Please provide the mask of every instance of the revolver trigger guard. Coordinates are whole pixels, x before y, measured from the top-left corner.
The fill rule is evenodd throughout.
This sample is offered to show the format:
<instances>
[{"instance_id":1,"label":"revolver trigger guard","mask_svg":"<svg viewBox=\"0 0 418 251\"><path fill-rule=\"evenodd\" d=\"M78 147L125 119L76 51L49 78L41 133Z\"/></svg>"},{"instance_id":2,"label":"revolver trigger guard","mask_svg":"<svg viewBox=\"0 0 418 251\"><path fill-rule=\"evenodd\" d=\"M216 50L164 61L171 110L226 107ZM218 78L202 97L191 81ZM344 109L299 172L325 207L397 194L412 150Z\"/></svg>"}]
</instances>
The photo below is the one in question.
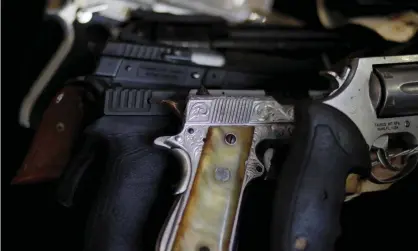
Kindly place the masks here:
<instances>
[{"instance_id":1,"label":"revolver trigger guard","mask_svg":"<svg viewBox=\"0 0 418 251\"><path fill-rule=\"evenodd\" d=\"M380 149L386 150L388 149L389 141L389 137L388 135L384 135L380 137L374 141L373 146L374 147Z\"/></svg>"}]
</instances>

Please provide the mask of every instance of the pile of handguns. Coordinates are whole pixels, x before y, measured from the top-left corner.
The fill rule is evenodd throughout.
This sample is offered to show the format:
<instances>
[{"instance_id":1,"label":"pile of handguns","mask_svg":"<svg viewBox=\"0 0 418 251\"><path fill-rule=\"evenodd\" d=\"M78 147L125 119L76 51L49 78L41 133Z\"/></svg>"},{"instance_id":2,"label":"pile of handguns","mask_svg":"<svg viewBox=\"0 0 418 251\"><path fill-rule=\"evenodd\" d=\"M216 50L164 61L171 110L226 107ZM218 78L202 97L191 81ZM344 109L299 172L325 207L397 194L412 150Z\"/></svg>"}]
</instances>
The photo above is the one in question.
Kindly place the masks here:
<instances>
[{"instance_id":1,"label":"pile of handguns","mask_svg":"<svg viewBox=\"0 0 418 251\"><path fill-rule=\"evenodd\" d=\"M181 175L174 190L175 200L156 245L156 250L198 250L202 251L231 250L238 246L236 235L244 192L251 180L275 176L277 182L272 211L272 225L275 235L272 245L273 250L331 250L339 233L339 216L343 203L363 193L384 190L412 172L418 163L418 55L351 56L340 61L342 52L350 52L350 43L338 33L326 30L288 29L265 25L243 24L230 25L220 18L201 16L180 16L154 13L138 10L114 32L107 41L100 46L96 68L92 74L69 80L55 96L45 110L29 153L13 182L17 184L42 182L61 178L57 194L62 205L71 206L84 173L96 160L105 158L106 166L94 208L92 240L106 221L113 217L113 232L136 226L138 232L147 231L138 226L145 222L158 195L158 187L169 168L179 166ZM44 156L39 157L39 143L48 139L60 142ZM285 141L289 148L285 155L275 145ZM176 157L177 163L171 162L169 156ZM105 151L106 155L98 153L99 148ZM112 230L103 238L110 237Z\"/></svg>"}]
</instances>

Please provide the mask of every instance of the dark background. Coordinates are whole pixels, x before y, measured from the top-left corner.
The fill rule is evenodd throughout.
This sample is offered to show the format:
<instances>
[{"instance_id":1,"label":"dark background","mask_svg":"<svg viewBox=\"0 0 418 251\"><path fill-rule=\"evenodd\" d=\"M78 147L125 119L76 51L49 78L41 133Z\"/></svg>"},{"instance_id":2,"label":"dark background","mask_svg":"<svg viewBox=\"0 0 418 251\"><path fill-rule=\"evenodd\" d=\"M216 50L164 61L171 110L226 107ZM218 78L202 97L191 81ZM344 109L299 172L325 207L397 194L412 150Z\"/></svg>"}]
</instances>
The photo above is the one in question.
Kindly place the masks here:
<instances>
[{"instance_id":1,"label":"dark background","mask_svg":"<svg viewBox=\"0 0 418 251\"><path fill-rule=\"evenodd\" d=\"M85 200L72 208L64 208L55 201L55 183L25 186L10 186L10 181L16 171L20 166L34 132L30 129L24 129L17 124L17 116L20 103L40 65L46 60L44 51L39 50L39 42L35 38L41 32L43 1L3 1L2 12L2 83L2 199L2 246L7 250L41 249L46 250L82 250L84 226L89 206L89 196L85 196ZM416 249L417 223L418 174L415 172L406 179L392 187L389 191L366 195L345 205L342 216L343 235L338 243L339 250L378 250L383 249L406 250ZM269 198L274 187L274 181L265 182L257 181L252 185L247 193L248 199L243 210L242 236L240 245L246 250L263 250L268 240L268 210L270 210ZM165 208L170 204L170 199L164 199L155 206L161 210L155 212L155 217L164 217ZM281 3L283 9L288 9L290 13L300 11L296 6L299 1L287 1L288 5ZM150 226L149 242L153 242L157 231ZM314 20L312 10L303 14L296 14ZM94 183L91 183L92 190L94 195ZM257 243L256 248L252 241ZM363 40L359 35L358 40Z\"/></svg>"}]
</instances>

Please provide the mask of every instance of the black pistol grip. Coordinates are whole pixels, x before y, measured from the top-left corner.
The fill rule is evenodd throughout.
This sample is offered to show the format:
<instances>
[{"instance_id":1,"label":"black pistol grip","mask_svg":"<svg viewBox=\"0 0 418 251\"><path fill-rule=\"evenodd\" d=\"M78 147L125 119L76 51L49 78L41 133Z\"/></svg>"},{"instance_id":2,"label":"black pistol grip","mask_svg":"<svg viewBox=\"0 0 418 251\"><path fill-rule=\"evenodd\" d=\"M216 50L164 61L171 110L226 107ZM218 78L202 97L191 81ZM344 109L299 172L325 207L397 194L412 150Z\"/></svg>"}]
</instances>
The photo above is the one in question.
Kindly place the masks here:
<instances>
[{"instance_id":1,"label":"black pistol grip","mask_svg":"<svg viewBox=\"0 0 418 251\"><path fill-rule=\"evenodd\" d=\"M126 123L122 121L119 125L122 130L118 133L118 126L114 127L112 133L106 135L108 146L108 156L102 156L108 160L105 173L95 202L91 211L86 230L85 251L120 251L143 250L142 238L150 211L157 198L160 184L167 165L167 152L156 148L152 144L155 133L159 125L148 119L144 118L136 123ZM115 123L115 120L124 117L113 117L108 123ZM130 125L123 131L125 125ZM103 128L99 129L103 135Z\"/></svg>"},{"instance_id":2,"label":"black pistol grip","mask_svg":"<svg viewBox=\"0 0 418 251\"><path fill-rule=\"evenodd\" d=\"M362 135L356 125L344 114L335 108L319 102L309 101L295 107L295 128L289 155L283 166L278 178L278 183L274 198L272 233L271 237L272 250L277 251L303 250L308 251L333 251L335 243L340 233L340 214L345 195L345 184L349 171L354 168L370 166L369 149Z\"/></svg>"}]
</instances>

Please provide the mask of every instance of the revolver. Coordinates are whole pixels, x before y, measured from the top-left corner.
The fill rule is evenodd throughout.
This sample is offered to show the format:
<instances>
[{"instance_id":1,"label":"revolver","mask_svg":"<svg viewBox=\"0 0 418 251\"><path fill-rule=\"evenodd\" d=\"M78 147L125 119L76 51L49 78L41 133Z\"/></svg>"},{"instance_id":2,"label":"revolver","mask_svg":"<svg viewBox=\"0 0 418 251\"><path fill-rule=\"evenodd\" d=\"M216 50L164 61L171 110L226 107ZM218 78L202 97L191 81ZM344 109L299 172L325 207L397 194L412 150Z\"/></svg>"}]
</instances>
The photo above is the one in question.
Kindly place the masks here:
<instances>
[{"instance_id":1,"label":"revolver","mask_svg":"<svg viewBox=\"0 0 418 251\"><path fill-rule=\"evenodd\" d=\"M185 111L183 128L177 135L160 137L153 141L155 145L169 149L180 159L183 174L176 191L178 198L172 210L160 235L157 246L157 250L182 250L186 251L195 250L209 251L230 250L235 248L237 243L235 238L240 208L244 190L250 181L263 175L269 168L269 161L264 154L257 154L256 149L259 144L265 140L278 140L290 137L293 126L293 105L281 105L272 97L267 95L262 91L211 90L202 95L193 89L188 97Z\"/></svg>"},{"instance_id":2,"label":"revolver","mask_svg":"<svg viewBox=\"0 0 418 251\"><path fill-rule=\"evenodd\" d=\"M340 74L329 72L325 73L339 86L322 100L305 101L295 105L295 125L289 154L280 172L275 193L271 237L272 250L288 251L293 250L326 251L334 250L335 242L340 233L339 217L345 194L345 181L350 172L368 176L372 182L381 183L393 182L406 176L417 166L418 138L418 55L361 58L353 59ZM373 165L370 159L370 151L376 151L379 162L386 168L394 172L395 176L385 179L380 179L373 174ZM398 153L403 155L405 163L395 164L391 162L391 156L387 151L394 147L401 147L405 150Z\"/></svg>"}]
</instances>

